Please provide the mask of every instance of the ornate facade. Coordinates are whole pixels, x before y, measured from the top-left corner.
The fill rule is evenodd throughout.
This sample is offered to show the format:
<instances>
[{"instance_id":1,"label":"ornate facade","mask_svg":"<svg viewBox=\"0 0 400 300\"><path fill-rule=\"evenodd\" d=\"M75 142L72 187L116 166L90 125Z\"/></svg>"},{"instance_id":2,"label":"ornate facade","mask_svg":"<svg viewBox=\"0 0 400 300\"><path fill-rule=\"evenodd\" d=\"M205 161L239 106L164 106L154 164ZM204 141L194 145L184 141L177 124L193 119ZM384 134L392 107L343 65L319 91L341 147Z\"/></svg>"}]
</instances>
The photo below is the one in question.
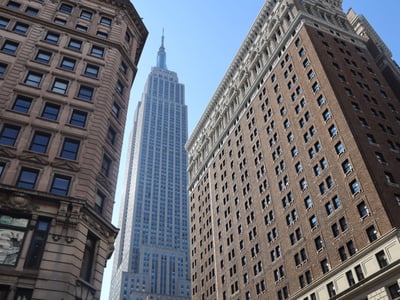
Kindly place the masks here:
<instances>
[{"instance_id":1,"label":"ornate facade","mask_svg":"<svg viewBox=\"0 0 400 300\"><path fill-rule=\"evenodd\" d=\"M387 50L362 19L343 12L342 1L284 0L268 0L264 5L186 145L189 156L189 183L191 234L192 299L390 299L399 297L400 235L400 185L399 100L391 80L399 78L395 63L389 79L381 64L390 58ZM383 51L372 52L372 44ZM369 31L369 38L359 33Z\"/></svg>"},{"instance_id":2,"label":"ornate facade","mask_svg":"<svg viewBox=\"0 0 400 300\"><path fill-rule=\"evenodd\" d=\"M0 2L0 197L0 299L99 299L104 268L113 251L114 240L118 231L111 223L116 182L130 90L136 74L137 66L148 32L130 1L107 1L5 0Z\"/></svg>"}]
</instances>

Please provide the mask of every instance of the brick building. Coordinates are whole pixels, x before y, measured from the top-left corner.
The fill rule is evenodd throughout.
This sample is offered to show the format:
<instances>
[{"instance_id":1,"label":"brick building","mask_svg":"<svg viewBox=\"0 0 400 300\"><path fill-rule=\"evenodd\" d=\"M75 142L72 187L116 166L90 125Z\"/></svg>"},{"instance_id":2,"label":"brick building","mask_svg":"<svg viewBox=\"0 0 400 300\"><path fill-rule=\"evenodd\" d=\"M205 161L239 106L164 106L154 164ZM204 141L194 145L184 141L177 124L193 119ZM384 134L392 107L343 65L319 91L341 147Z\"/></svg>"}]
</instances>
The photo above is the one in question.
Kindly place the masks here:
<instances>
[{"instance_id":1,"label":"brick building","mask_svg":"<svg viewBox=\"0 0 400 300\"><path fill-rule=\"evenodd\" d=\"M400 103L394 82L398 82L400 75L398 66L391 60L390 53L365 19L351 11L343 12L341 0L274 0L264 5L186 145L189 155L189 183L191 234L192 299L395 299L399 298L400 239Z\"/></svg>"}]
</instances>

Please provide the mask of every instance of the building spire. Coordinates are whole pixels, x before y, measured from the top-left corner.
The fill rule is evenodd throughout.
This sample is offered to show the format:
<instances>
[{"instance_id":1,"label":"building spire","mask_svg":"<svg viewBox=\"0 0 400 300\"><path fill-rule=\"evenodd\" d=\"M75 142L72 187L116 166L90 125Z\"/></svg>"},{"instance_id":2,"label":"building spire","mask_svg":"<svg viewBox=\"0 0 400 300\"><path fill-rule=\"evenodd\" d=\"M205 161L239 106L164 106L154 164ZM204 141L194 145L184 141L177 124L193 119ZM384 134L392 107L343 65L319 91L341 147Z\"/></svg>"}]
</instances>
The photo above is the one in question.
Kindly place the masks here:
<instances>
[{"instance_id":1,"label":"building spire","mask_svg":"<svg viewBox=\"0 0 400 300\"><path fill-rule=\"evenodd\" d=\"M166 54L164 46L164 28L163 30L161 40L161 45L158 52L157 61L157 67L163 69L167 69L166 60Z\"/></svg>"}]
</instances>

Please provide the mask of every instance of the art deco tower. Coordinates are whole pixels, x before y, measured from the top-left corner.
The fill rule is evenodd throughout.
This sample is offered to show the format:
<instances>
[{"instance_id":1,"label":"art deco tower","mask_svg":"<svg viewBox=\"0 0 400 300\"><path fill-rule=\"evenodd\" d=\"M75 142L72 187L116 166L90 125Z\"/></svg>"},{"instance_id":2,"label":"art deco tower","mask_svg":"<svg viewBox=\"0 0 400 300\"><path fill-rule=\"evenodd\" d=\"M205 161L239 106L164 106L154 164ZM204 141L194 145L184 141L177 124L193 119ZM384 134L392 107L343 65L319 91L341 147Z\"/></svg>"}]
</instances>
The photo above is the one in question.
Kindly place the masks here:
<instances>
[{"instance_id":1,"label":"art deco tower","mask_svg":"<svg viewBox=\"0 0 400 300\"><path fill-rule=\"evenodd\" d=\"M398 299L400 275L400 100L398 96L399 68L391 59L390 51L365 19L351 11L347 15L343 12L341 0L267 0L264 5L187 144L188 156L191 237L192 299L300 299L304 300L327 299Z\"/></svg>"},{"instance_id":2,"label":"art deco tower","mask_svg":"<svg viewBox=\"0 0 400 300\"><path fill-rule=\"evenodd\" d=\"M99 299L104 267L112 252L117 230L111 223L116 182L130 89L136 74L137 66L147 35L147 31L134 7L128 0L105 1L99 0L60 1L56 0L12 1L0 1L0 239L0 299Z\"/></svg>"},{"instance_id":3,"label":"art deco tower","mask_svg":"<svg viewBox=\"0 0 400 300\"><path fill-rule=\"evenodd\" d=\"M125 189L121 205L119 226L121 231L117 239L110 295L110 299L132 300L163 299L190 299L189 253L187 187L187 156L184 146L187 140L187 109L184 99L184 86L178 80L177 73L167 70L165 46L163 36L157 59L157 66L153 67L147 79L142 98L137 107L134 122L134 127L131 135L125 182Z\"/></svg>"}]
</instances>

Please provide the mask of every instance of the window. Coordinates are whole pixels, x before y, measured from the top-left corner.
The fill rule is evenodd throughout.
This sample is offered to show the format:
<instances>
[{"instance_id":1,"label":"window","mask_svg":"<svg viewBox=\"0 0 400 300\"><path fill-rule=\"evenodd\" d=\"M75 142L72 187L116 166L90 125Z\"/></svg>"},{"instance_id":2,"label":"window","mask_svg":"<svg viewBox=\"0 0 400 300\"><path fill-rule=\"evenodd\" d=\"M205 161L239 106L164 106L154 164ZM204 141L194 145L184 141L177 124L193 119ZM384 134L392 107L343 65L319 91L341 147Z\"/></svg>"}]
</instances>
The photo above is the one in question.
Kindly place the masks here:
<instances>
[{"instance_id":1,"label":"window","mask_svg":"<svg viewBox=\"0 0 400 300\"><path fill-rule=\"evenodd\" d=\"M318 252L322 250L324 246L323 245L322 239L319 235L318 237L314 239L315 244L316 248L316 249Z\"/></svg>"},{"instance_id":2,"label":"window","mask_svg":"<svg viewBox=\"0 0 400 300\"><path fill-rule=\"evenodd\" d=\"M116 136L117 134L115 130L110 126L108 130L107 137L108 141L113 145L114 145L116 140Z\"/></svg>"},{"instance_id":3,"label":"window","mask_svg":"<svg viewBox=\"0 0 400 300\"><path fill-rule=\"evenodd\" d=\"M347 222L345 218L343 216L340 220L339 218L339 222L342 232L346 231L348 228Z\"/></svg>"},{"instance_id":4,"label":"window","mask_svg":"<svg viewBox=\"0 0 400 300\"><path fill-rule=\"evenodd\" d=\"M93 100L92 99L93 96L94 90L92 87L84 86L86 85L81 85L79 89L77 97L80 99L87 101Z\"/></svg>"},{"instance_id":5,"label":"window","mask_svg":"<svg viewBox=\"0 0 400 300\"><path fill-rule=\"evenodd\" d=\"M45 37L45 41L55 44L57 44L59 40L60 36L58 33L50 32L48 32Z\"/></svg>"},{"instance_id":6,"label":"window","mask_svg":"<svg viewBox=\"0 0 400 300\"><path fill-rule=\"evenodd\" d=\"M105 195L102 193L98 191L96 195L95 204L95 208L97 212L101 214L103 210L105 198Z\"/></svg>"},{"instance_id":7,"label":"window","mask_svg":"<svg viewBox=\"0 0 400 300\"><path fill-rule=\"evenodd\" d=\"M366 232L368 236L370 242L372 242L376 240L377 240L378 237L377 232L374 226L373 225L369 227L366 230Z\"/></svg>"},{"instance_id":8,"label":"window","mask_svg":"<svg viewBox=\"0 0 400 300\"><path fill-rule=\"evenodd\" d=\"M311 227L311 229L315 229L318 225L317 217L314 214L313 216L309 218L309 222Z\"/></svg>"},{"instance_id":9,"label":"window","mask_svg":"<svg viewBox=\"0 0 400 300\"><path fill-rule=\"evenodd\" d=\"M384 250L382 250L375 254L377 260L380 267L381 268L382 268L388 265L389 264L385 253Z\"/></svg>"},{"instance_id":10,"label":"window","mask_svg":"<svg viewBox=\"0 0 400 300\"><path fill-rule=\"evenodd\" d=\"M20 8L21 4L13 1L9 1L7 4L7 7L18 10Z\"/></svg>"},{"instance_id":11,"label":"window","mask_svg":"<svg viewBox=\"0 0 400 300\"><path fill-rule=\"evenodd\" d=\"M4 63L0 63L0 78L3 77L4 77L6 70L8 66L8 65Z\"/></svg>"},{"instance_id":12,"label":"window","mask_svg":"<svg viewBox=\"0 0 400 300\"><path fill-rule=\"evenodd\" d=\"M362 270L361 265L357 265L356 267L355 265L355 270L357 278L359 281L363 280L365 278Z\"/></svg>"},{"instance_id":13,"label":"window","mask_svg":"<svg viewBox=\"0 0 400 300\"><path fill-rule=\"evenodd\" d=\"M119 118L121 109L119 105L115 102L114 101L112 108L112 114L117 118Z\"/></svg>"},{"instance_id":14,"label":"window","mask_svg":"<svg viewBox=\"0 0 400 300\"><path fill-rule=\"evenodd\" d=\"M301 179L299 183L300 185L301 190L305 191L303 190L307 189L308 185L305 179L303 179L305 178Z\"/></svg>"},{"instance_id":15,"label":"window","mask_svg":"<svg viewBox=\"0 0 400 300\"><path fill-rule=\"evenodd\" d=\"M322 113L324 114L322 114L325 121L329 120L331 117L330 111L327 109Z\"/></svg>"},{"instance_id":16,"label":"window","mask_svg":"<svg viewBox=\"0 0 400 300\"><path fill-rule=\"evenodd\" d=\"M46 153L47 151L47 147L48 147L51 136L50 134L42 132L36 131L32 139L31 144L29 150L32 151L42 153Z\"/></svg>"},{"instance_id":17,"label":"window","mask_svg":"<svg viewBox=\"0 0 400 300\"><path fill-rule=\"evenodd\" d=\"M324 259L320 262L321 268L324 274L328 272L329 272L330 268L330 266L327 259Z\"/></svg>"},{"instance_id":18,"label":"window","mask_svg":"<svg viewBox=\"0 0 400 300\"><path fill-rule=\"evenodd\" d=\"M348 174L352 171L352 167L348 159L346 159L342 164L342 168L344 173L347 174Z\"/></svg>"},{"instance_id":19,"label":"window","mask_svg":"<svg viewBox=\"0 0 400 300\"><path fill-rule=\"evenodd\" d=\"M65 25L67 23L65 19L59 18L55 18L54 20L54 24L55 23L59 25Z\"/></svg>"},{"instance_id":20,"label":"window","mask_svg":"<svg viewBox=\"0 0 400 300\"><path fill-rule=\"evenodd\" d=\"M14 146L17 138L20 131L20 127L18 126L11 125L5 124L2 129L0 136L0 144L8 146Z\"/></svg>"},{"instance_id":21,"label":"window","mask_svg":"<svg viewBox=\"0 0 400 300\"><path fill-rule=\"evenodd\" d=\"M1 28L5 29L8 25L10 21L10 19L2 17L0 17L0 28Z\"/></svg>"},{"instance_id":22,"label":"window","mask_svg":"<svg viewBox=\"0 0 400 300\"><path fill-rule=\"evenodd\" d=\"M68 44L68 48L76 51L80 51L82 46L82 41L80 41L75 39L71 39Z\"/></svg>"},{"instance_id":23,"label":"window","mask_svg":"<svg viewBox=\"0 0 400 300\"><path fill-rule=\"evenodd\" d=\"M124 88L124 87L121 81L118 80L116 87L116 89L119 94L123 94Z\"/></svg>"},{"instance_id":24,"label":"window","mask_svg":"<svg viewBox=\"0 0 400 300\"><path fill-rule=\"evenodd\" d=\"M334 210L333 206L331 202L327 202L325 205L325 208L328 216L332 214L334 211Z\"/></svg>"},{"instance_id":25,"label":"window","mask_svg":"<svg viewBox=\"0 0 400 300\"><path fill-rule=\"evenodd\" d=\"M92 46L90 53L93 56L100 57L100 58L104 56L104 48L99 46L94 46L96 45Z\"/></svg>"},{"instance_id":26,"label":"window","mask_svg":"<svg viewBox=\"0 0 400 300\"><path fill-rule=\"evenodd\" d=\"M319 91L320 87L318 83L319 82L316 82L312 85L312 89L315 94L317 91Z\"/></svg>"},{"instance_id":27,"label":"window","mask_svg":"<svg viewBox=\"0 0 400 300\"><path fill-rule=\"evenodd\" d=\"M364 218L368 216L369 215L369 211L364 201L361 202L361 203L357 205L358 213L359 211L360 218Z\"/></svg>"},{"instance_id":28,"label":"window","mask_svg":"<svg viewBox=\"0 0 400 300\"><path fill-rule=\"evenodd\" d=\"M33 189L36 183L36 182L39 172L38 170L29 169L27 168L22 168L20 172L16 185L18 187L28 189Z\"/></svg>"},{"instance_id":29,"label":"window","mask_svg":"<svg viewBox=\"0 0 400 300\"><path fill-rule=\"evenodd\" d=\"M101 169L101 173L102 171L103 175L108 176L110 172L111 168L111 162L112 164L111 158L110 158L106 155L104 155L103 158L102 166Z\"/></svg>"},{"instance_id":30,"label":"window","mask_svg":"<svg viewBox=\"0 0 400 300\"><path fill-rule=\"evenodd\" d=\"M307 196L304 200L304 203L307 210L311 208L313 203L312 204L312 200L311 197Z\"/></svg>"},{"instance_id":31,"label":"window","mask_svg":"<svg viewBox=\"0 0 400 300\"><path fill-rule=\"evenodd\" d=\"M85 69L84 75L85 74L87 76L97 78L98 76L99 71L99 67L97 66L88 64Z\"/></svg>"},{"instance_id":32,"label":"window","mask_svg":"<svg viewBox=\"0 0 400 300\"><path fill-rule=\"evenodd\" d=\"M63 3L62 3L59 9L59 11L60 11L67 14L71 14L72 12L73 7L70 5Z\"/></svg>"},{"instance_id":33,"label":"window","mask_svg":"<svg viewBox=\"0 0 400 300\"><path fill-rule=\"evenodd\" d=\"M76 29L81 31L86 32L88 29L88 27L84 25L81 24L77 24L76 27Z\"/></svg>"},{"instance_id":34,"label":"window","mask_svg":"<svg viewBox=\"0 0 400 300\"><path fill-rule=\"evenodd\" d=\"M328 131L330 135L330 137L333 137L337 135L337 129L335 125L331 125L328 130Z\"/></svg>"},{"instance_id":35,"label":"window","mask_svg":"<svg viewBox=\"0 0 400 300\"><path fill-rule=\"evenodd\" d=\"M49 230L50 226L51 220L43 218L39 218L37 221L36 226L34 231L26 258L24 267L30 269L39 269L44 250ZM21 298L24 299L31 299L29 298Z\"/></svg>"},{"instance_id":36,"label":"window","mask_svg":"<svg viewBox=\"0 0 400 300\"><path fill-rule=\"evenodd\" d=\"M77 156L79 150L80 142L79 140L69 139L71 138L65 138L64 141L63 145L61 150L60 157L72 160L76 160Z\"/></svg>"},{"instance_id":37,"label":"window","mask_svg":"<svg viewBox=\"0 0 400 300\"><path fill-rule=\"evenodd\" d=\"M336 153L339 155L345 152L345 149L342 143L340 142L338 142L335 146Z\"/></svg>"},{"instance_id":38,"label":"window","mask_svg":"<svg viewBox=\"0 0 400 300\"><path fill-rule=\"evenodd\" d=\"M82 19L90 21L92 19L93 13L89 11L85 10L82 10L80 14L80 18L82 18Z\"/></svg>"},{"instance_id":39,"label":"window","mask_svg":"<svg viewBox=\"0 0 400 300\"><path fill-rule=\"evenodd\" d=\"M39 87L41 83L42 77L43 79L43 74L38 73L30 71L27 75L27 76L24 82L27 86L28 85L35 87Z\"/></svg>"},{"instance_id":40,"label":"window","mask_svg":"<svg viewBox=\"0 0 400 300\"><path fill-rule=\"evenodd\" d=\"M361 191L358 181L354 179L349 185L351 193L353 194L353 196L360 192L360 189Z\"/></svg>"},{"instance_id":41,"label":"window","mask_svg":"<svg viewBox=\"0 0 400 300\"><path fill-rule=\"evenodd\" d=\"M392 299L399 299L400 295L400 288L398 283L397 282L393 284L388 287L389 291L390 294Z\"/></svg>"},{"instance_id":42,"label":"window","mask_svg":"<svg viewBox=\"0 0 400 300\"><path fill-rule=\"evenodd\" d=\"M39 10L32 7L27 7L25 11L25 13L26 13L32 16L36 16L38 14Z\"/></svg>"},{"instance_id":43,"label":"window","mask_svg":"<svg viewBox=\"0 0 400 300\"><path fill-rule=\"evenodd\" d=\"M74 109L71 116L69 124L75 126L84 128L86 126L87 116L87 112L85 112L77 110Z\"/></svg>"},{"instance_id":44,"label":"window","mask_svg":"<svg viewBox=\"0 0 400 300\"><path fill-rule=\"evenodd\" d=\"M120 67L121 68L119 68L122 73L126 75L128 71L128 66L123 62L121 62Z\"/></svg>"},{"instance_id":45,"label":"window","mask_svg":"<svg viewBox=\"0 0 400 300\"><path fill-rule=\"evenodd\" d=\"M14 55L16 52L19 45L17 42L13 42L8 40L7 39L3 45L1 50L6 53Z\"/></svg>"},{"instance_id":46,"label":"window","mask_svg":"<svg viewBox=\"0 0 400 300\"><path fill-rule=\"evenodd\" d=\"M96 255L96 248L98 240L95 235L90 232L89 231L87 238L83 257L82 262L81 270L80 271L80 277L86 281L91 283L94 269L94 262Z\"/></svg>"},{"instance_id":47,"label":"window","mask_svg":"<svg viewBox=\"0 0 400 300\"><path fill-rule=\"evenodd\" d=\"M59 195L66 196L68 193L71 180L71 177L58 174L55 174L51 185L50 192L54 194Z\"/></svg>"},{"instance_id":48,"label":"window","mask_svg":"<svg viewBox=\"0 0 400 300\"><path fill-rule=\"evenodd\" d=\"M73 71L75 67L76 61L76 60L71 58L63 57L63 58L60 64L60 68L61 68L68 71Z\"/></svg>"},{"instance_id":49,"label":"window","mask_svg":"<svg viewBox=\"0 0 400 300\"><path fill-rule=\"evenodd\" d=\"M50 61L52 54L53 53L42 50L39 50L35 58L36 61L41 63L48 64Z\"/></svg>"},{"instance_id":50,"label":"window","mask_svg":"<svg viewBox=\"0 0 400 300\"><path fill-rule=\"evenodd\" d=\"M333 282L331 282L327 284L327 288L329 296L330 298L331 296L331 298L335 296L336 294L335 288Z\"/></svg>"},{"instance_id":51,"label":"window","mask_svg":"<svg viewBox=\"0 0 400 300\"><path fill-rule=\"evenodd\" d=\"M13 30L14 32L25 35L27 33L29 26L29 25L23 23L17 22L14 27Z\"/></svg>"},{"instance_id":52,"label":"window","mask_svg":"<svg viewBox=\"0 0 400 300\"><path fill-rule=\"evenodd\" d=\"M105 25L103 26L111 27L112 20L109 18L105 17L101 17L100 22L100 24Z\"/></svg>"},{"instance_id":53,"label":"window","mask_svg":"<svg viewBox=\"0 0 400 300\"><path fill-rule=\"evenodd\" d=\"M96 37L97 36L101 38L108 38L108 34L102 31L97 31L96 33Z\"/></svg>"},{"instance_id":54,"label":"window","mask_svg":"<svg viewBox=\"0 0 400 300\"><path fill-rule=\"evenodd\" d=\"M59 105L47 102L44 107L42 112L41 117L46 119L53 120L57 120L59 115L60 107Z\"/></svg>"},{"instance_id":55,"label":"window","mask_svg":"<svg viewBox=\"0 0 400 300\"><path fill-rule=\"evenodd\" d=\"M345 261L347 258L347 256L345 248L343 246L338 249L339 255L341 259L341 261Z\"/></svg>"},{"instance_id":56,"label":"window","mask_svg":"<svg viewBox=\"0 0 400 300\"><path fill-rule=\"evenodd\" d=\"M57 78L54 81L51 89L53 93L54 92L60 94L66 94L69 82L65 80Z\"/></svg>"},{"instance_id":57,"label":"window","mask_svg":"<svg viewBox=\"0 0 400 300\"><path fill-rule=\"evenodd\" d=\"M19 217L15 217L10 215L0 214L0 229L2 233L2 254L0 260L0 265L5 265L14 266L17 264L20 252L21 252L23 244L25 237L25 233L27 229L29 223L29 219ZM5 290L1 289L0 296L2 296L3 291ZM25 299L31 299L30 297ZM8 292L8 285L7 290Z\"/></svg>"},{"instance_id":58,"label":"window","mask_svg":"<svg viewBox=\"0 0 400 300\"><path fill-rule=\"evenodd\" d=\"M13 105L12 110L22 113L28 113L33 99L29 97L18 95Z\"/></svg>"}]
</instances>

